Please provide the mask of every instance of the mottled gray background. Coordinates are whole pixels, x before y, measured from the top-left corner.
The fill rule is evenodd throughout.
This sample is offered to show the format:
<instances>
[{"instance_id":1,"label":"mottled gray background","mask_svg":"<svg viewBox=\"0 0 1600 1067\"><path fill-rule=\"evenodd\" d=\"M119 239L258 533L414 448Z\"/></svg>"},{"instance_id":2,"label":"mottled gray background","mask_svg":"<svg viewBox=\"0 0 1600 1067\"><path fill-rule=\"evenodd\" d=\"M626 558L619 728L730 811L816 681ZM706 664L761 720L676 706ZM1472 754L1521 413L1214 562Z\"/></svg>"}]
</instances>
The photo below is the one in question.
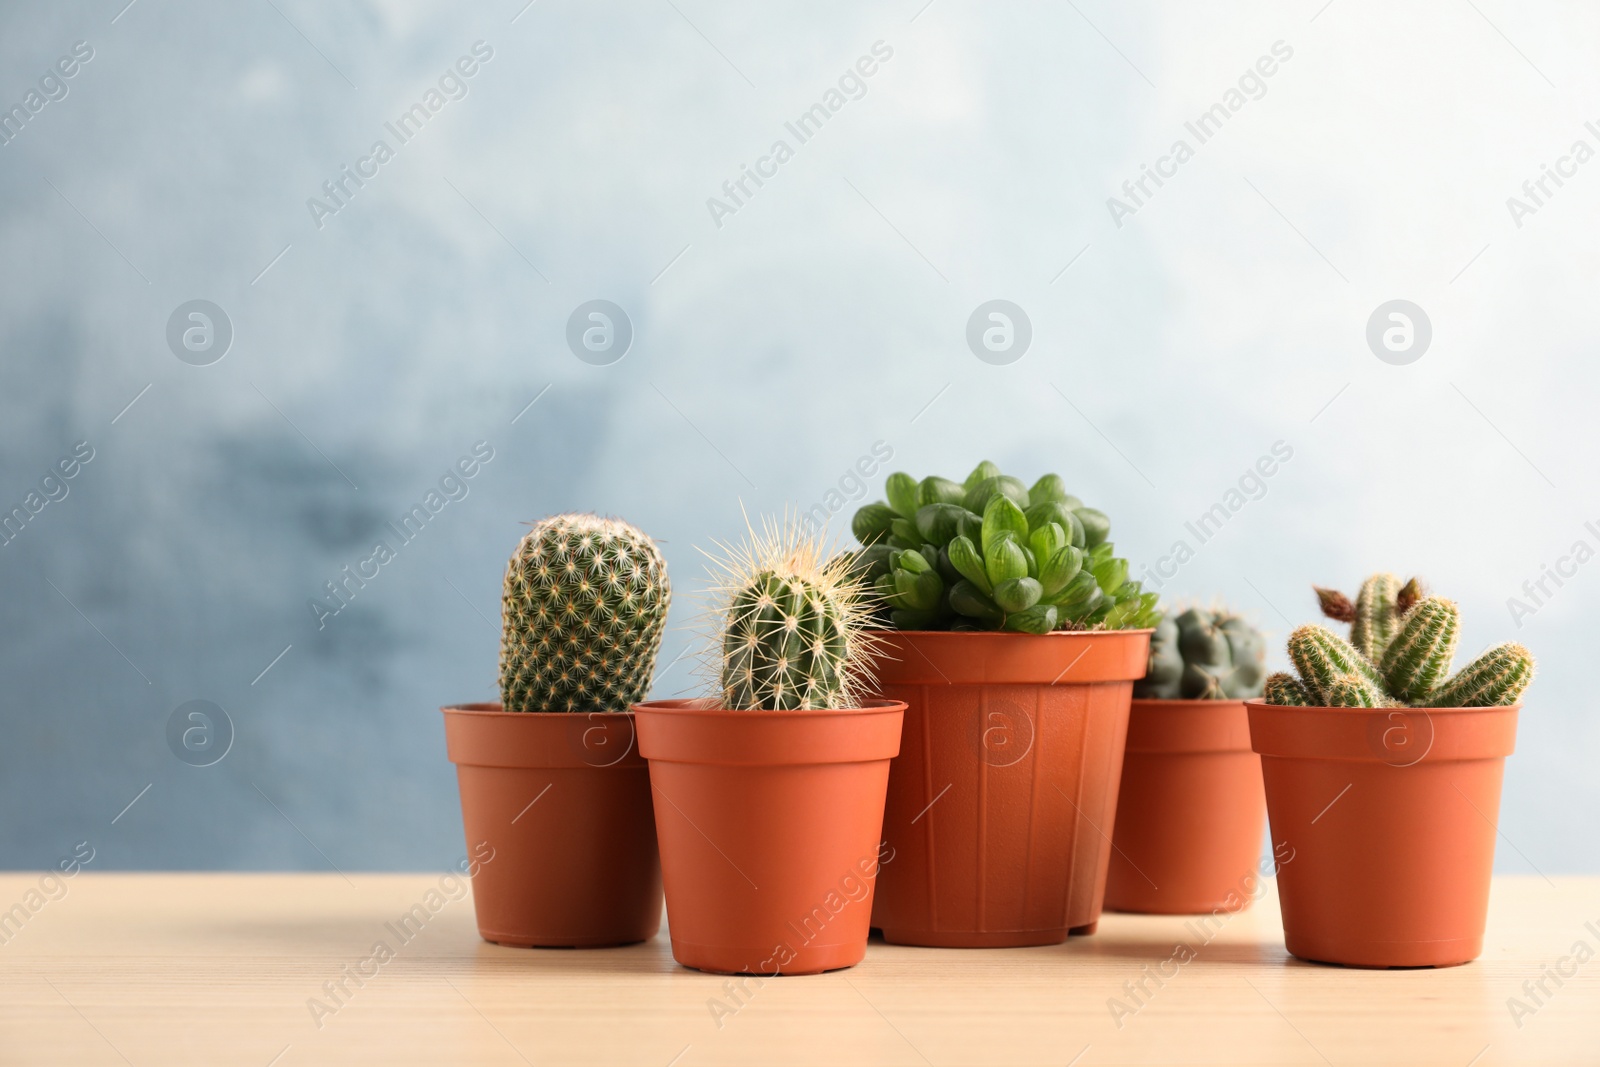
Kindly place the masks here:
<instances>
[{"instance_id":1,"label":"mottled gray background","mask_svg":"<svg viewBox=\"0 0 1600 1067\"><path fill-rule=\"evenodd\" d=\"M663 540L679 595L662 665L681 653L701 566L693 546L739 533L742 514L816 505L878 440L906 470L959 476L984 456L1027 478L1052 469L1113 517L1115 542L1138 568L1155 561L1278 440L1294 456L1166 586L1169 595L1229 598L1275 635L1311 614L1310 581L1351 587L1369 570L1420 571L1466 610L1465 652L1516 636L1543 662L1507 769L1502 870L1600 871L1593 662L1600 565L1586 566L1518 628L1506 603L1600 518L1593 450L1599 161L1584 165L1518 226L1505 202L1600 118L1599 12L1572 4L1304 2L1219 4L715 3L704 0L447 4L103 0L0 7L0 106L11 107L80 39L95 56L0 155L0 509L11 509L79 439L96 457L1 553L0 866L42 867L87 838L101 868L441 868L464 849L438 705L494 695L499 577L525 521L566 508L622 514ZM496 459L322 631L306 603L479 439ZM480 39L494 57L338 214L316 227L305 203ZM705 203L881 39L894 56L737 214L716 225ZM1115 224L1106 202L1281 39L1294 55L1137 213ZM172 709L193 698L218 702L238 728L228 757L204 769L176 760L163 733ZM637 333L631 351L611 367L580 363L563 341L568 313L595 297L623 305ZM237 334L227 357L207 368L180 363L164 341L169 314L197 297L224 307ZM968 315L994 297L1016 301L1032 319L1032 348L1008 367L980 363L963 340ZM1364 342L1371 311L1402 297L1432 318L1433 346L1412 366L1382 364ZM682 661L663 670L659 696L693 684Z\"/></svg>"}]
</instances>

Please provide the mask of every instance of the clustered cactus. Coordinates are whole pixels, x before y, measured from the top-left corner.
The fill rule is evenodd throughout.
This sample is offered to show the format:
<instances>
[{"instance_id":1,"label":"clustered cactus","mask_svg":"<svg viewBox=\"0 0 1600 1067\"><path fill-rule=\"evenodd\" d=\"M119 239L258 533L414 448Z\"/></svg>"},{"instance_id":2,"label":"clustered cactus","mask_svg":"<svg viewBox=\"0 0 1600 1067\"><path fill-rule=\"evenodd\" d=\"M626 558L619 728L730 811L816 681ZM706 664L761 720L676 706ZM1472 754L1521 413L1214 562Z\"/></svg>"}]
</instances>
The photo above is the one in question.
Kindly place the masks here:
<instances>
[{"instance_id":1,"label":"clustered cactus","mask_svg":"<svg viewBox=\"0 0 1600 1067\"><path fill-rule=\"evenodd\" d=\"M821 534L807 534L798 523L767 521L758 535L753 529L747 542L713 559L712 637L720 653L714 659L719 706L731 710L769 711L859 708L874 686L872 667L875 640L866 632L872 618L868 590L848 555L827 559Z\"/></svg>"},{"instance_id":2,"label":"clustered cactus","mask_svg":"<svg viewBox=\"0 0 1600 1067\"><path fill-rule=\"evenodd\" d=\"M1261 696L1265 679L1266 639L1241 616L1222 609L1211 611L1191 607L1180 614L1161 621L1152 635L1148 674L1134 686L1134 696L1143 699L1184 699L1241 700Z\"/></svg>"},{"instance_id":3,"label":"clustered cactus","mask_svg":"<svg viewBox=\"0 0 1600 1067\"><path fill-rule=\"evenodd\" d=\"M508 565L503 585L500 678L503 709L512 712L623 712L643 697L650 684L672 594L664 560L650 537L626 522L585 514L562 514L537 522L520 543Z\"/></svg>"},{"instance_id":4,"label":"clustered cactus","mask_svg":"<svg viewBox=\"0 0 1600 1067\"><path fill-rule=\"evenodd\" d=\"M1450 600L1426 594L1416 578L1402 585L1393 574L1381 573L1367 579L1353 604L1342 592L1320 588L1316 590L1324 615L1351 624L1351 638L1348 642L1318 624L1300 627L1289 636L1288 653L1300 677L1280 672L1267 678L1264 695L1267 703L1290 706L1367 707L1481 707L1514 705L1532 681L1535 662L1526 648L1513 642L1493 647L1452 677L1450 671L1459 638L1459 608Z\"/></svg>"},{"instance_id":5,"label":"clustered cactus","mask_svg":"<svg viewBox=\"0 0 1600 1067\"><path fill-rule=\"evenodd\" d=\"M1030 488L985 460L961 483L933 475L919 482L901 471L889 476L886 487L887 502L868 503L855 514L851 529L864 548L852 557L855 568L875 592L884 621L900 630L1006 630L1039 634L1057 630L1144 628L1160 619L1156 593L1144 593L1140 582L1128 580L1128 561L1114 556L1108 517L1067 492L1059 475L1045 474Z\"/></svg>"}]
</instances>

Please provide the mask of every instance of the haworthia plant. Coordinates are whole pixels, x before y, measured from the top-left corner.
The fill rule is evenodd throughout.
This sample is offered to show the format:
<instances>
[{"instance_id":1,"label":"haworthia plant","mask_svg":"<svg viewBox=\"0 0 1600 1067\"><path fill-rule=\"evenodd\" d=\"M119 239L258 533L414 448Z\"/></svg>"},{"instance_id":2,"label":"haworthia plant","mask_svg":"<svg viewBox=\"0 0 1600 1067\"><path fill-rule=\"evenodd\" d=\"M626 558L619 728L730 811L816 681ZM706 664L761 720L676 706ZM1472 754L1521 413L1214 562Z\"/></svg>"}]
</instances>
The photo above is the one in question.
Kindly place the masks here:
<instances>
[{"instance_id":1,"label":"haworthia plant","mask_svg":"<svg viewBox=\"0 0 1600 1067\"><path fill-rule=\"evenodd\" d=\"M903 630L1006 630L1035 633L1074 629L1127 629L1152 627L1161 617L1157 596L1128 578L1128 562L1114 555L1109 518L1068 492L1060 475L1046 474L1029 487L985 460L960 483L934 475L919 481L900 471L888 476L885 500L867 504L855 514L851 529L864 548L850 556L852 565L874 591L881 622Z\"/></svg>"},{"instance_id":2,"label":"haworthia plant","mask_svg":"<svg viewBox=\"0 0 1600 1067\"><path fill-rule=\"evenodd\" d=\"M1375 707L1405 706L1431 707L1506 706L1517 703L1534 677L1533 656L1520 644L1506 643L1489 650L1452 677L1450 671L1460 632L1459 610L1453 602L1426 594L1416 577L1402 585L1394 574L1381 573L1366 579L1354 602L1336 590L1316 588L1319 604L1328 617L1350 623L1352 638L1348 643L1317 624L1304 626L1290 634L1288 652L1300 676L1274 675L1267 680L1264 696L1268 703L1286 706Z\"/></svg>"},{"instance_id":3,"label":"haworthia plant","mask_svg":"<svg viewBox=\"0 0 1600 1067\"><path fill-rule=\"evenodd\" d=\"M622 712L643 697L650 684L671 597L665 562L652 539L627 522L585 514L564 514L541 520L521 541L507 568L503 585L500 685L504 710L514 712Z\"/></svg>"},{"instance_id":4,"label":"haworthia plant","mask_svg":"<svg viewBox=\"0 0 1600 1067\"><path fill-rule=\"evenodd\" d=\"M1145 678L1134 685L1134 696L1143 699L1246 699L1261 696L1265 677L1265 639L1240 616L1224 610L1211 611L1192 607L1176 616L1163 619L1152 636L1148 671Z\"/></svg>"}]
</instances>

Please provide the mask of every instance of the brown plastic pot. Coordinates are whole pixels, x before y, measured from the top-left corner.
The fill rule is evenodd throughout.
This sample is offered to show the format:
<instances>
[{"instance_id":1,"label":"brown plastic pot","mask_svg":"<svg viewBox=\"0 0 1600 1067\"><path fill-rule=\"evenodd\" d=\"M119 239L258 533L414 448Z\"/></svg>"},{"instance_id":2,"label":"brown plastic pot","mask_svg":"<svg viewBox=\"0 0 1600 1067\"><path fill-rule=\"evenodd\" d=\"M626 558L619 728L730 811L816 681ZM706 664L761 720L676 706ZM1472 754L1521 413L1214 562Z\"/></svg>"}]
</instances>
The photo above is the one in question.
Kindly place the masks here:
<instances>
[{"instance_id":1,"label":"brown plastic pot","mask_svg":"<svg viewBox=\"0 0 1600 1067\"><path fill-rule=\"evenodd\" d=\"M667 700L635 705L640 750L649 762L673 955L683 966L720 973L807 974L851 966L863 959L880 853L883 806L890 759L898 751L904 704L874 700L861 709L837 711L734 711L706 706L702 701Z\"/></svg>"},{"instance_id":2,"label":"brown plastic pot","mask_svg":"<svg viewBox=\"0 0 1600 1067\"><path fill-rule=\"evenodd\" d=\"M1132 685L1146 671L1150 630L1043 634L881 631L884 655L878 666L880 695L907 703L901 752L891 767L883 834L896 859L880 875L872 922L891 943L947 947L1005 947L1061 943L1071 933L1093 933L1101 911Z\"/></svg>"},{"instance_id":3,"label":"brown plastic pot","mask_svg":"<svg viewBox=\"0 0 1600 1067\"><path fill-rule=\"evenodd\" d=\"M1513 752L1518 708L1374 709L1279 707L1248 701L1252 745L1262 758L1267 806L1274 841L1293 850L1278 876L1287 951L1305 960L1365 967L1447 966L1468 962L1481 954L1493 861L1504 758Z\"/></svg>"},{"instance_id":4,"label":"brown plastic pot","mask_svg":"<svg viewBox=\"0 0 1600 1067\"><path fill-rule=\"evenodd\" d=\"M468 853L480 858L472 882L479 933L487 941L516 947L593 947L645 941L660 929L662 889L647 768L634 743L634 725L631 713L505 713L497 703L443 707L449 759L456 764Z\"/></svg>"},{"instance_id":5,"label":"brown plastic pot","mask_svg":"<svg viewBox=\"0 0 1600 1067\"><path fill-rule=\"evenodd\" d=\"M1190 914L1235 911L1248 906L1260 887L1258 868L1266 816L1260 758L1250 747L1249 717L1243 700L1134 700L1131 707L1104 904L1109 910L1164 914Z\"/></svg>"}]
</instances>

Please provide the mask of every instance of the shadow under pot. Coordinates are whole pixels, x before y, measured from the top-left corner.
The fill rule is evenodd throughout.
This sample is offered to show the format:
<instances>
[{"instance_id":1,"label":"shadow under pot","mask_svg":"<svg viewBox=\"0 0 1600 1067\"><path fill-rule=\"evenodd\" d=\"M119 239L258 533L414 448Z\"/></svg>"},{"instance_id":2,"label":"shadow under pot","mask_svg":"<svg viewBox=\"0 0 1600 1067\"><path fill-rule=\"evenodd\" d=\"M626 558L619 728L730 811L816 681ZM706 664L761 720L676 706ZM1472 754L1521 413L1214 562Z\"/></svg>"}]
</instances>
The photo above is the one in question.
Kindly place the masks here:
<instances>
[{"instance_id":1,"label":"shadow under pot","mask_svg":"<svg viewBox=\"0 0 1600 1067\"><path fill-rule=\"evenodd\" d=\"M872 922L890 943L945 947L1008 947L1058 944L1072 934L1094 933L1101 912L1133 682L1146 673L1151 630L1047 633L881 631L883 654L877 665L879 695L907 703L902 749L891 767L883 835L896 858L880 875Z\"/></svg>"},{"instance_id":2,"label":"shadow under pot","mask_svg":"<svg viewBox=\"0 0 1600 1067\"><path fill-rule=\"evenodd\" d=\"M876 880L897 861L882 849L881 833L889 762L899 747L904 704L872 700L860 709L793 711L725 710L700 701L668 700L635 704L641 750L650 764L673 956L683 966L716 973L811 974L855 965L864 958Z\"/></svg>"},{"instance_id":3,"label":"shadow under pot","mask_svg":"<svg viewBox=\"0 0 1600 1067\"><path fill-rule=\"evenodd\" d=\"M1248 711L1242 700L1158 700L1134 699L1131 707L1104 905L1115 911L1162 914L1193 914L1237 911L1249 905L1264 889L1261 848L1266 819L1260 757L1251 749Z\"/></svg>"},{"instance_id":4,"label":"shadow under pot","mask_svg":"<svg viewBox=\"0 0 1600 1067\"><path fill-rule=\"evenodd\" d=\"M1277 706L1248 701L1251 741L1262 760L1267 808L1274 842L1282 853L1278 881L1286 948L1304 960L1372 968L1449 966L1468 962L1482 953L1505 757L1513 751L1519 706L1467 708L1337 708Z\"/></svg>"},{"instance_id":5,"label":"shadow under pot","mask_svg":"<svg viewBox=\"0 0 1600 1067\"><path fill-rule=\"evenodd\" d=\"M506 713L498 703L443 707L449 759L456 764L468 854L477 866L471 882L479 933L488 942L517 947L597 947L644 941L659 931L662 909L662 886L647 766L637 748L632 713Z\"/></svg>"}]
</instances>

